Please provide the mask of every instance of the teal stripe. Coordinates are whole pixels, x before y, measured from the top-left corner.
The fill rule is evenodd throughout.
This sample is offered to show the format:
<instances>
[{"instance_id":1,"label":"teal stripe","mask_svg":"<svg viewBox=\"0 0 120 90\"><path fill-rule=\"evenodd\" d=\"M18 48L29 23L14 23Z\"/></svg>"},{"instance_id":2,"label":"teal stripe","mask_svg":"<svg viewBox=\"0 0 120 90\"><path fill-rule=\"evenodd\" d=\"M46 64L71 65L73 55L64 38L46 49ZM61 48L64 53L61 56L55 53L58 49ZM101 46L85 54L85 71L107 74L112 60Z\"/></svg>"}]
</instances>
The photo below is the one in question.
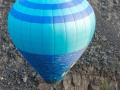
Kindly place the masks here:
<instances>
[{"instance_id":1,"label":"teal stripe","mask_svg":"<svg viewBox=\"0 0 120 90\"><path fill-rule=\"evenodd\" d=\"M21 47L22 50L24 50L24 49L22 45L20 32L21 30L21 26L22 22L19 20L14 18L10 15L9 14L9 19L7 20L11 19L9 20L14 22L13 23L9 22L9 26L13 26L12 31L10 27L9 29L9 32L13 42L17 48L20 47Z\"/></svg>"},{"instance_id":2,"label":"teal stripe","mask_svg":"<svg viewBox=\"0 0 120 90\"><path fill-rule=\"evenodd\" d=\"M47 4L57 4L59 3L57 2L62 3L68 2L73 0L26 0L34 3Z\"/></svg>"},{"instance_id":3,"label":"teal stripe","mask_svg":"<svg viewBox=\"0 0 120 90\"><path fill-rule=\"evenodd\" d=\"M32 35L31 30L31 24L32 23L28 22L23 21L21 27L21 36L22 44L24 48L24 50L34 52L33 49L31 42L32 41L31 38L31 33Z\"/></svg>"},{"instance_id":4,"label":"teal stripe","mask_svg":"<svg viewBox=\"0 0 120 90\"><path fill-rule=\"evenodd\" d=\"M37 23L33 23L32 25L31 23L31 41L34 52L32 53L41 54L43 53L43 39L42 41L43 37L42 39L42 33L41 24ZM30 50L30 52L31 52L31 51Z\"/></svg>"},{"instance_id":5,"label":"teal stripe","mask_svg":"<svg viewBox=\"0 0 120 90\"><path fill-rule=\"evenodd\" d=\"M76 51L81 49L87 47L87 46L91 40L92 37L94 33L95 27L95 15L93 11L90 15L83 19L77 20L74 22L62 23L58 23L54 24L54 26L51 24L42 24L42 26L38 23L32 23L26 22L16 19L10 15L9 16L8 22L9 24L9 30L10 36L12 37L14 44L15 42L16 47L20 49L31 53L33 52L36 54L49 54L53 55L53 54L57 55L61 54L70 53L74 51L74 50ZM16 22L15 23L14 26L14 30L13 27L13 23L12 21ZM85 33L87 37L85 39ZM31 31L31 37L30 34L30 29ZM15 31L13 33L12 29L13 30ZM11 19L13 20L11 21L10 19ZM84 19L84 23L83 21ZM77 36L76 34L77 32ZM24 48L25 47L27 48Z\"/></svg>"},{"instance_id":6,"label":"teal stripe","mask_svg":"<svg viewBox=\"0 0 120 90\"><path fill-rule=\"evenodd\" d=\"M18 1L14 4L14 8L18 11L25 14L30 15L37 16L41 16L42 14L42 13L46 16L60 16L67 15L71 14L70 9L71 9L73 13L77 13L85 10L89 5L89 3L82 2L82 3L76 6L69 8L64 9L53 10L45 10L33 9L25 7L19 4ZM61 10L62 10L63 13L61 15ZM80 6L83 5L84 5L84 7ZM53 12L53 15L50 14ZM26 12L23 11L26 10ZM79 7L79 11L78 9ZM34 14L33 12L34 10Z\"/></svg>"},{"instance_id":7,"label":"teal stripe","mask_svg":"<svg viewBox=\"0 0 120 90\"><path fill-rule=\"evenodd\" d=\"M22 50L24 50L22 39L21 33L21 29L22 25L21 27L22 23L22 22L16 19L13 21L15 21L14 28L14 36L13 37L15 38L13 42L14 42L14 43L17 48L21 47Z\"/></svg>"}]
</instances>

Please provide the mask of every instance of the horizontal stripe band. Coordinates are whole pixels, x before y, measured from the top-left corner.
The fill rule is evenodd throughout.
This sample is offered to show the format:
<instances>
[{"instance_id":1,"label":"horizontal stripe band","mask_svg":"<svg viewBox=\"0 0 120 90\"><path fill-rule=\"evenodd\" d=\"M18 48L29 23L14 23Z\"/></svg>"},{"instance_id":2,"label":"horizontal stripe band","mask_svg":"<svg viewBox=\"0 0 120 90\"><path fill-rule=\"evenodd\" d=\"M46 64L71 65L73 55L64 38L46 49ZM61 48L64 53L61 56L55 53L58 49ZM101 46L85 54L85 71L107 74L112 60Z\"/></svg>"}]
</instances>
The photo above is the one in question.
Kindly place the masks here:
<instances>
[{"instance_id":1,"label":"horizontal stripe band","mask_svg":"<svg viewBox=\"0 0 120 90\"><path fill-rule=\"evenodd\" d=\"M56 54L58 55L52 54L54 55L48 54L38 54L32 53L22 50L18 48L17 47L18 51L19 51L23 54L25 53L32 54L30 56L34 55L34 57L42 56L45 57L43 56L50 57L54 57L52 58L60 56L64 57L66 55L73 55L78 53L79 55L81 51L82 54L86 49L86 47L83 48L82 48L79 50L67 53L61 54ZM22 52L23 52L24 53L22 53ZM30 57L29 56L29 58L30 58Z\"/></svg>"},{"instance_id":2,"label":"horizontal stripe band","mask_svg":"<svg viewBox=\"0 0 120 90\"><path fill-rule=\"evenodd\" d=\"M57 4L59 3L57 2L62 3L68 2L73 0L28 0L29 2L42 4L46 3L47 4Z\"/></svg>"},{"instance_id":3,"label":"horizontal stripe band","mask_svg":"<svg viewBox=\"0 0 120 90\"><path fill-rule=\"evenodd\" d=\"M82 3L84 0L73 0L69 2L57 4L43 4L33 3L26 0L18 0L19 3L24 6L30 8L37 9L48 10L61 9L73 7Z\"/></svg>"},{"instance_id":4,"label":"horizontal stripe band","mask_svg":"<svg viewBox=\"0 0 120 90\"><path fill-rule=\"evenodd\" d=\"M18 0L14 5L14 7L18 12L30 15L37 16L41 16L41 15L43 12L45 16L59 16L68 15L73 13L77 13L82 11L86 9L89 5L89 3L88 2L84 2L76 6L69 8L62 9L48 10L34 9L22 6L23 5L19 4Z\"/></svg>"},{"instance_id":5,"label":"horizontal stripe band","mask_svg":"<svg viewBox=\"0 0 120 90\"><path fill-rule=\"evenodd\" d=\"M14 9L14 8L13 6L11 10L10 13L14 18L19 19L23 21L25 21L33 23L61 23L70 22L82 19L90 15L93 11L92 7L89 5L85 10L77 13L68 15L60 16L53 16L55 17L49 16L37 16L27 15L19 12Z\"/></svg>"}]
</instances>

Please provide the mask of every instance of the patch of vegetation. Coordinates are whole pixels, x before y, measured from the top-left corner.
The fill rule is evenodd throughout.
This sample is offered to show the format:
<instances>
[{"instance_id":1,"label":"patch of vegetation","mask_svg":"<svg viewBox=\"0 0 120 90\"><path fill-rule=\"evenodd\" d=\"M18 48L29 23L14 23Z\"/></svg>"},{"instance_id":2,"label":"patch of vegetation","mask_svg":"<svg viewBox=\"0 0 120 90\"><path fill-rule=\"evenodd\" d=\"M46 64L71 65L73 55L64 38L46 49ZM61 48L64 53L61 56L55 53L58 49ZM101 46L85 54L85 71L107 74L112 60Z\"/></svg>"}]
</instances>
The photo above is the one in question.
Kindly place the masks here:
<instances>
[{"instance_id":1,"label":"patch of vegetation","mask_svg":"<svg viewBox=\"0 0 120 90\"><path fill-rule=\"evenodd\" d=\"M106 77L103 82L102 89L103 90L110 90L109 87Z\"/></svg>"}]
</instances>

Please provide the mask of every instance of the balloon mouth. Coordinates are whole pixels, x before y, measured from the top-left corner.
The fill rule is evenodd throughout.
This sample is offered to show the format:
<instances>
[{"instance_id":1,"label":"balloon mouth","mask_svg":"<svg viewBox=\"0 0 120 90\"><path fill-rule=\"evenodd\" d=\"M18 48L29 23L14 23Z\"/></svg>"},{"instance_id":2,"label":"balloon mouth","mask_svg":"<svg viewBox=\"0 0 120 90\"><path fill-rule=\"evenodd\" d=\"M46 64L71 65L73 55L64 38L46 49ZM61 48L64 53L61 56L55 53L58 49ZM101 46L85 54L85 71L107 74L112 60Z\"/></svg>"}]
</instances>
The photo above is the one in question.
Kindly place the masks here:
<instances>
[{"instance_id":1,"label":"balloon mouth","mask_svg":"<svg viewBox=\"0 0 120 90\"><path fill-rule=\"evenodd\" d=\"M62 80L43 80L48 84L59 84L61 81Z\"/></svg>"}]
</instances>

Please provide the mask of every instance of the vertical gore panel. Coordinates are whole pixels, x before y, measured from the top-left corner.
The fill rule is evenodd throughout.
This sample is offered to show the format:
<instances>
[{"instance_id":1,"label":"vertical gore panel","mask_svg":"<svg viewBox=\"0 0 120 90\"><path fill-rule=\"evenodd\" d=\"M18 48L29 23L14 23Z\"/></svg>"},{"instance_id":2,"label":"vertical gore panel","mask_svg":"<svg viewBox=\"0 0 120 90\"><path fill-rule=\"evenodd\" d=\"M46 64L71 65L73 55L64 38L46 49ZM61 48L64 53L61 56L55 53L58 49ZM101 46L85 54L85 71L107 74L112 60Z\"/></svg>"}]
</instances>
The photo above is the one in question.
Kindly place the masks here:
<instances>
[{"instance_id":1,"label":"vertical gore panel","mask_svg":"<svg viewBox=\"0 0 120 90\"><path fill-rule=\"evenodd\" d=\"M42 24L42 34L43 48L43 53L45 53L46 55L46 53L50 54L54 54L54 46L55 48L54 43L54 34L53 23L53 19L51 18L50 19L52 23L48 24ZM45 13L44 10L43 11L42 15L45 16L43 15L49 14L51 17L52 14L52 9L49 13ZM47 2L51 2L51 0L47 1L44 2L46 3ZM44 19L41 20L44 21ZM45 8L45 7L44 6L44 8Z\"/></svg>"},{"instance_id":2,"label":"vertical gore panel","mask_svg":"<svg viewBox=\"0 0 120 90\"><path fill-rule=\"evenodd\" d=\"M82 8L84 8L90 5L87 0L83 0L85 1L81 4Z\"/></svg>"},{"instance_id":3,"label":"vertical gore panel","mask_svg":"<svg viewBox=\"0 0 120 90\"><path fill-rule=\"evenodd\" d=\"M23 50L27 51L32 52L33 48L32 50L31 39L31 23L27 22L22 21L24 22L22 22L21 31L21 37L23 45L23 46L25 49Z\"/></svg>"},{"instance_id":4,"label":"vertical gore panel","mask_svg":"<svg viewBox=\"0 0 120 90\"><path fill-rule=\"evenodd\" d=\"M77 37L76 50L76 51L86 47L85 44L85 27L83 19L79 20L77 20L76 23L77 33L76 37Z\"/></svg>"},{"instance_id":5,"label":"vertical gore panel","mask_svg":"<svg viewBox=\"0 0 120 90\"><path fill-rule=\"evenodd\" d=\"M54 38L55 42L55 54L61 53L64 54L66 49L66 35L65 24L63 23L57 23L55 24L54 22L58 21L55 19L53 21L54 25L54 27L55 31L54 29L55 34L54 32L55 37L54 35L55 40ZM56 15L56 13L62 16L62 11L60 10L53 10L53 15ZM64 18L62 18L62 21L64 21ZM58 7L59 7L59 6L58 5Z\"/></svg>"},{"instance_id":6,"label":"vertical gore panel","mask_svg":"<svg viewBox=\"0 0 120 90\"><path fill-rule=\"evenodd\" d=\"M55 54L56 54L60 53L65 54L66 40L66 36L65 25L63 24L54 24L55 32Z\"/></svg>"},{"instance_id":7,"label":"vertical gore panel","mask_svg":"<svg viewBox=\"0 0 120 90\"><path fill-rule=\"evenodd\" d=\"M95 16L94 12L92 12L89 17L91 21L91 27L90 40L91 40L94 34L95 30L95 25L96 23Z\"/></svg>"},{"instance_id":8,"label":"vertical gore panel","mask_svg":"<svg viewBox=\"0 0 120 90\"><path fill-rule=\"evenodd\" d=\"M85 16L84 20L86 28L86 44L87 46L90 42L93 36L93 31L92 33L93 29L92 27L94 26L92 26L94 22L90 19L90 15L86 17ZM85 6L89 4L87 0L85 0L83 4L82 2L82 6L85 7L87 7ZM85 11L87 12L83 13L83 16L89 13L89 11ZM93 20L94 20L94 19L93 18Z\"/></svg>"},{"instance_id":9,"label":"vertical gore panel","mask_svg":"<svg viewBox=\"0 0 120 90\"><path fill-rule=\"evenodd\" d=\"M43 24L42 27L42 35L43 47L44 53L53 54L54 54L54 34L53 25L51 24Z\"/></svg>"},{"instance_id":10,"label":"vertical gore panel","mask_svg":"<svg viewBox=\"0 0 120 90\"><path fill-rule=\"evenodd\" d=\"M34 52L32 53L43 54L43 46L42 41L43 43L42 39L42 35L41 31L42 33L41 24L40 24L35 23L31 24L31 40L33 48L33 50Z\"/></svg>"},{"instance_id":11,"label":"vertical gore panel","mask_svg":"<svg viewBox=\"0 0 120 90\"><path fill-rule=\"evenodd\" d=\"M92 30L90 18L89 16L84 18L85 25L86 29L85 27L86 30L85 31L86 35L85 33L86 37L85 35L85 42L87 46L90 42L91 38L90 36L92 35L90 35Z\"/></svg>"},{"instance_id":12,"label":"vertical gore panel","mask_svg":"<svg viewBox=\"0 0 120 90\"><path fill-rule=\"evenodd\" d=\"M90 4L85 2L87 1L83 0L84 1L80 4L75 6L79 9L79 12L85 10L89 5ZM79 3L81 1L79 0L80 1L77 0L76 3ZM83 6L84 4L84 8Z\"/></svg>"},{"instance_id":13,"label":"vertical gore panel","mask_svg":"<svg viewBox=\"0 0 120 90\"><path fill-rule=\"evenodd\" d=\"M74 51L74 50L76 43L76 31L75 22L67 22L69 23L64 23L66 24L67 38L67 42L66 47L67 53L68 53L72 51Z\"/></svg>"},{"instance_id":14,"label":"vertical gore panel","mask_svg":"<svg viewBox=\"0 0 120 90\"><path fill-rule=\"evenodd\" d=\"M14 26L14 30L13 28L14 32L13 30L14 36L14 42L17 48L19 48L23 50L24 49L21 41L21 37L20 33L21 29L21 23L23 23L19 20L18 19L14 19L14 23L15 21Z\"/></svg>"}]
</instances>

